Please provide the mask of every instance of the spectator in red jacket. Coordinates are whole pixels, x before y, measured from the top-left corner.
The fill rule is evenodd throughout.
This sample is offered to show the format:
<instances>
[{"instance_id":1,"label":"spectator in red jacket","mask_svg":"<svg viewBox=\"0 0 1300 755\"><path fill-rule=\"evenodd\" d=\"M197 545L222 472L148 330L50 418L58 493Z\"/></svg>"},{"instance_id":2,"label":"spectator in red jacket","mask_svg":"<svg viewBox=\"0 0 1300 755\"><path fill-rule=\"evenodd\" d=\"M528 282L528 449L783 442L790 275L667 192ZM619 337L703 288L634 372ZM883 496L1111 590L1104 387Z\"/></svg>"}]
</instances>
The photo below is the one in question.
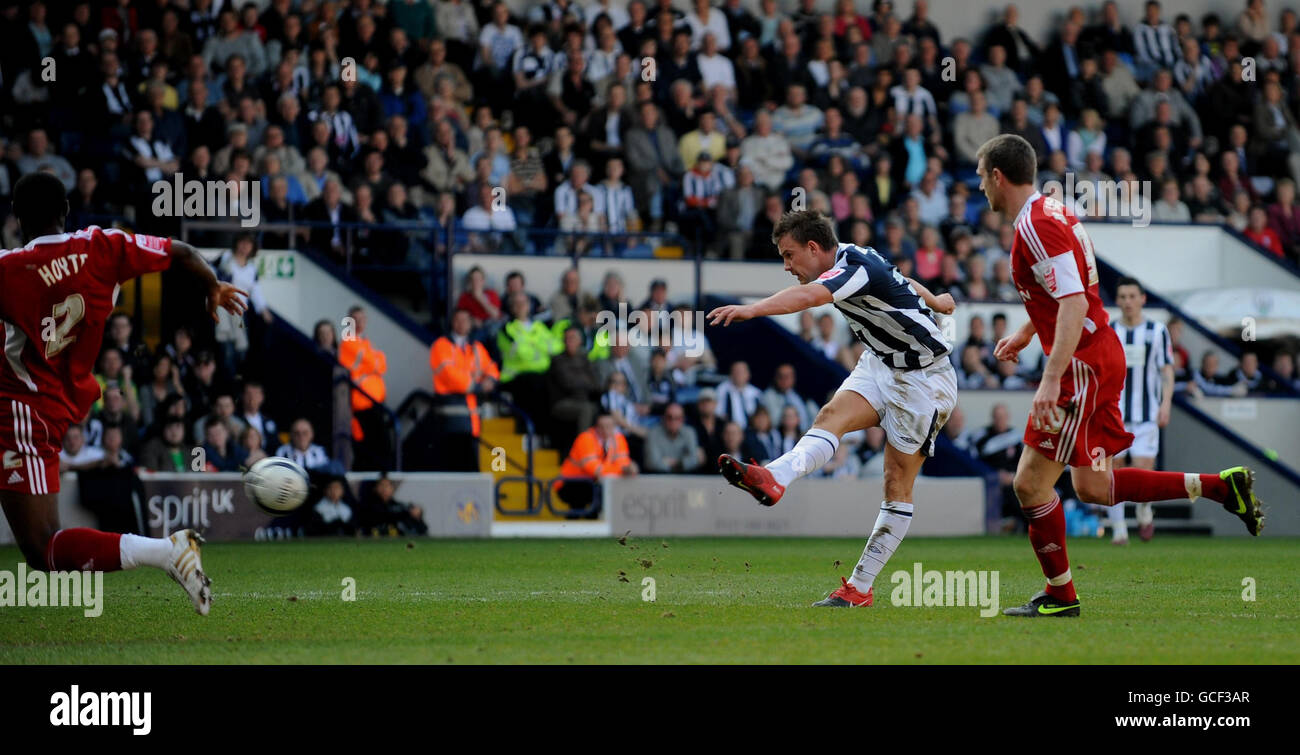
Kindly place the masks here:
<instances>
[{"instance_id":1,"label":"spectator in red jacket","mask_svg":"<svg viewBox=\"0 0 1300 755\"><path fill-rule=\"evenodd\" d=\"M1276 231L1269 227L1269 213L1261 206L1256 206L1251 209L1249 223L1244 233L1246 237L1272 254L1280 258L1286 258L1281 239Z\"/></svg>"},{"instance_id":2,"label":"spectator in red jacket","mask_svg":"<svg viewBox=\"0 0 1300 755\"><path fill-rule=\"evenodd\" d=\"M479 328L502 317L501 301L499 295L486 285L486 276L482 268L475 266L467 273L465 289L458 300L456 308L465 310L470 313L475 329Z\"/></svg>"}]
</instances>

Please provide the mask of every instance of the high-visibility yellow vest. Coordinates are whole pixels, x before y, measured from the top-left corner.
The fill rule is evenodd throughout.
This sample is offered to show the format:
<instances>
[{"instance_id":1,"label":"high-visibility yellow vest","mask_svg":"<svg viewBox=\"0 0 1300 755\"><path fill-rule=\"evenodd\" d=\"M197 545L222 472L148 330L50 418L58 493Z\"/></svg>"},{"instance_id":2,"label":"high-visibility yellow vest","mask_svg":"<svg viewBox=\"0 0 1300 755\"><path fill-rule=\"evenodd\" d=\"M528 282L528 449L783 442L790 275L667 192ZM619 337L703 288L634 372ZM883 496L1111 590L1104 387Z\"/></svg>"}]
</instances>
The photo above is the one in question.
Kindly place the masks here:
<instances>
[{"instance_id":1,"label":"high-visibility yellow vest","mask_svg":"<svg viewBox=\"0 0 1300 755\"><path fill-rule=\"evenodd\" d=\"M502 355L501 376L502 382L509 382L519 375L529 373L545 373L549 367L551 355L561 352L562 340L557 341L551 329L539 321L533 321L527 324L517 320L511 320L499 331L497 337L498 346Z\"/></svg>"}]
</instances>

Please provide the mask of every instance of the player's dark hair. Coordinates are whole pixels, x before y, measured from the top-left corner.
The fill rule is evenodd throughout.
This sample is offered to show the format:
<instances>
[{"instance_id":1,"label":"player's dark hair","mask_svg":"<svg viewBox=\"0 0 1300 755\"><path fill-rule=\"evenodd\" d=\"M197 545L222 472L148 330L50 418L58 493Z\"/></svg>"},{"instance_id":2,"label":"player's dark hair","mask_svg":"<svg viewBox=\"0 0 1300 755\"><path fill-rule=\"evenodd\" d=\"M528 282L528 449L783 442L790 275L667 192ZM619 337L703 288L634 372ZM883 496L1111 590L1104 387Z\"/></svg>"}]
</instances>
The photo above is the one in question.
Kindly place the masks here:
<instances>
[{"instance_id":1,"label":"player's dark hair","mask_svg":"<svg viewBox=\"0 0 1300 755\"><path fill-rule=\"evenodd\" d=\"M825 251L835 252L839 246L834 225L829 217L816 210L788 211L778 221L773 229L772 240L774 244L778 244L781 238L788 235L797 243L804 244L815 242Z\"/></svg>"},{"instance_id":2,"label":"player's dark hair","mask_svg":"<svg viewBox=\"0 0 1300 755\"><path fill-rule=\"evenodd\" d=\"M1146 293L1140 282L1134 278L1126 276L1123 276L1118 279L1115 287L1117 292L1120 287L1128 285L1134 286L1138 288L1139 293Z\"/></svg>"},{"instance_id":3,"label":"player's dark hair","mask_svg":"<svg viewBox=\"0 0 1300 755\"><path fill-rule=\"evenodd\" d=\"M26 241L47 231L52 225L59 225L62 231L62 223L68 212L67 193L62 182L55 175L42 171L37 171L28 174L19 179L14 188L12 211L19 222Z\"/></svg>"},{"instance_id":4,"label":"player's dark hair","mask_svg":"<svg viewBox=\"0 0 1300 755\"><path fill-rule=\"evenodd\" d=\"M1022 137L1012 134L1000 134L982 145L977 154L977 158L984 161L986 174L991 175L994 169L999 170L1007 180L1016 185L1033 185L1036 173L1037 157L1033 147Z\"/></svg>"}]
</instances>

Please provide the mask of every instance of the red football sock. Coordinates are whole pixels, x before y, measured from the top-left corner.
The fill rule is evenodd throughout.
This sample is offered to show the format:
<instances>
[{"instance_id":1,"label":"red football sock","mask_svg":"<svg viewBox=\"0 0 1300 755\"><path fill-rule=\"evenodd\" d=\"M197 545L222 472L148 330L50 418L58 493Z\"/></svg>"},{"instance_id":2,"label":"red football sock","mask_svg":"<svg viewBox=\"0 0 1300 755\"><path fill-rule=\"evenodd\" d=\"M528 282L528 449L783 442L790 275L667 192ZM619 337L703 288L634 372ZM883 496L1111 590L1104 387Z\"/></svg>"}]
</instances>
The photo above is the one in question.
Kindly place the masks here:
<instances>
[{"instance_id":1,"label":"red football sock","mask_svg":"<svg viewBox=\"0 0 1300 755\"><path fill-rule=\"evenodd\" d=\"M1121 468L1113 471L1112 484L1112 504L1125 501L1140 502L1175 500L1192 497L1193 493L1220 502L1225 501L1229 493L1227 484L1216 474L1189 475L1181 472L1152 471L1133 468ZM1188 480L1190 476L1193 489L1199 484L1199 491L1189 491Z\"/></svg>"},{"instance_id":2,"label":"red football sock","mask_svg":"<svg viewBox=\"0 0 1300 755\"><path fill-rule=\"evenodd\" d=\"M52 571L115 571L120 569L120 534L100 531L88 528L61 529L52 536L47 546L46 555L47 566Z\"/></svg>"},{"instance_id":3,"label":"red football sock","mask_svg":"<svg viewBox=\"0 0 1300 755\"><path fill-rule=\"evenodd\" d=\"M1055 495L1048 503L1022 510L1028 521L1029 538L1044 574L1048 578L1047 593L1058 600L1069 601L1077 599L1069 568L1066 547L1066 530L1065 517L1059 495Z\"/></svg>"}]
</instances>

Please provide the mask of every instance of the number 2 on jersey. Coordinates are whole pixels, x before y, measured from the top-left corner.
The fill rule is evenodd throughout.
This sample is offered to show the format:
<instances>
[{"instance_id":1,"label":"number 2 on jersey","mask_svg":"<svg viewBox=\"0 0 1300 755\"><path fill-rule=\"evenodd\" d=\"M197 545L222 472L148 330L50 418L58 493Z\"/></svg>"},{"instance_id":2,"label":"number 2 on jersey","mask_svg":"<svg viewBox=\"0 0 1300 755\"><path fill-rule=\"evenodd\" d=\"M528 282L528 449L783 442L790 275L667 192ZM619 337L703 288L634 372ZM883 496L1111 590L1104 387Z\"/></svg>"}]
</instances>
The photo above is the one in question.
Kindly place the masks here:
<instances>
[{"instance_id":1,"label":"number 2 on jersey","mask_svg":"<svg viewBox=\"0 0 1300 755\"><path fill-rule=\"evenodd\" d=\"M50 317L46 322L54 325L54 332L50 334L43 331L42 336L46 344L45 353L46 359L50 359L59 353L76 340L76 336L69 336L70 331L85 317L85 303L83 297L79 294L72 294L62 301L54 305ZM48 332L49 324L45 327Z\"/></svg>"}]
</instances>

